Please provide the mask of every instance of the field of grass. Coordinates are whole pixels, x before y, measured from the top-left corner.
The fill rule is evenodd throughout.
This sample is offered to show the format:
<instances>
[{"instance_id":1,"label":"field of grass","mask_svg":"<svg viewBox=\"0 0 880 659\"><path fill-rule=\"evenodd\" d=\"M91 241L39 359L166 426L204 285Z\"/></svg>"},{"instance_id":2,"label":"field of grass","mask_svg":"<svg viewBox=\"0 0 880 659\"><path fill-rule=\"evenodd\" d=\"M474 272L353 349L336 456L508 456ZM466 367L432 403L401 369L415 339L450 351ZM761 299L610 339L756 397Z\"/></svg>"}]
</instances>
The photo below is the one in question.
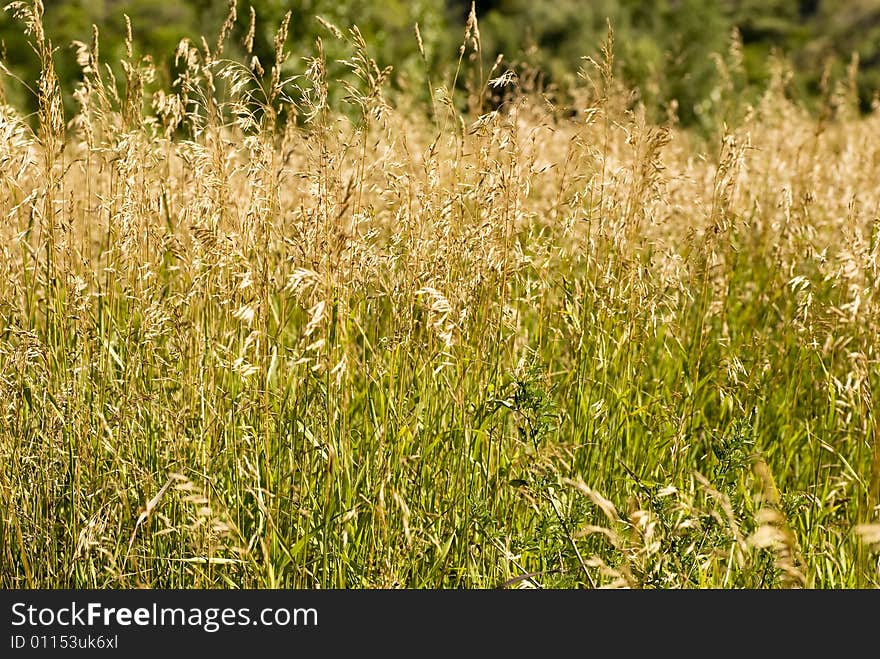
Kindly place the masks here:
<instances>
[{"instance_id":1,"label":"field of grass","mask_svg":"<svg viewBox=\"0 0 880 659\"><path fill-rule=\"evenodd\" d=\"M602 62L586 62L573 108L559 108L502 70L475 62L478 34L469 22L457 82L432 81L430 107L394 91L355 30L328 34L349 41L351 76L345 85L325 78L320 48L303 64L303 76L285 81L282 25L276 61L253 66L223 60L223 38L178 50L183 73L175 89L146 96L150 62L127 60L124 79L111 80L93 45L78 45L85 82L75 94L83 110L66 122L40 22L21 8L43 65L40 116L30 123L6 105L0 109L0 582L2 588L473 587L870 587L878 585L880 443L872 400L880 394L880 112L857 116L851 81L829 82L822 115L810 115L786 99L784 66L755 107L742 107L720 68L716 134L696 135L674 120L656 124L613 76L611 43Z\"/></svg>"}]
</instances>

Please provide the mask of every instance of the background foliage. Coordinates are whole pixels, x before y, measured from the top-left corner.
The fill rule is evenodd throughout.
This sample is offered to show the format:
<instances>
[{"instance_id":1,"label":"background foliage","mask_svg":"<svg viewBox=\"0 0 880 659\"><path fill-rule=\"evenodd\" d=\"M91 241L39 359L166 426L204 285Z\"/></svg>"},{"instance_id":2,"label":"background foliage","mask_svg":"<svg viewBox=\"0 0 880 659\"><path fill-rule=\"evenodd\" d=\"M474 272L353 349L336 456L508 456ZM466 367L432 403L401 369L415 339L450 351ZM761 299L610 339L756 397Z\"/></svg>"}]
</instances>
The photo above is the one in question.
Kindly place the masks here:
<instances>
[{"instance_id":1,"label":"background foliage","mask_svg":"<svg viewBox=\"0 0 880 659\"><path fill-rule=\"evenodd\" d=\"M704 124L718 98L716 56L727 52L731 31L736 27L742 39L743 78L736 81L736 93L755 95L770 76L771 53L783 57L792 66L791 94L816 105L823 93L821 81L826 70L841 77L854 52L858 54L860 70L858 91L862 110L867 110L880 84L880 0L725 0L705 3L700 0L598 0L493 0L476 2L486 67L502 52L507 65L539 73L538 82L564 94L587 56L595 56L610 19L617 35L618 74L636 89L655 115L663 117L672 101L684 124ZM253 52L264 62L271 61L274 31L288 9L292 11L290 38L294 55L287 65L290 69L302 68L302 57L312 56L318 37L328 42L330 63L344 55L316 17L320 16L345 29L356 23L381 66L394 66L394 87L416 89L427 96L427 79L452 77L469 6L465 0L428 1L373 0L255 0L240 3L231 58L239 56L249 22L249 6L258 16ZM57 49L56 64L62 89L72 90L79 75L72 41L90 42L93 24L100 26L104 60L117 62L124 54L125 14L131 18L136 51L155 57L162 84L174 79L174 52L180 39L216 35L227 13L227 4L214 0L182 0L172 3L156 3L149 0L47 0L44 19L47 34ZM3 62L24 82L33 88L41 67L15 20L5 12L0 17ZM6 78L5 95L16 106L34 110L37 102L21 83ZM414 24L419 23L428 67L422 62L414 32ZM69 95L64 105L70 115L75 107ZM339 67L328 74L341 75Z\"/></svg>"}]
</instances>

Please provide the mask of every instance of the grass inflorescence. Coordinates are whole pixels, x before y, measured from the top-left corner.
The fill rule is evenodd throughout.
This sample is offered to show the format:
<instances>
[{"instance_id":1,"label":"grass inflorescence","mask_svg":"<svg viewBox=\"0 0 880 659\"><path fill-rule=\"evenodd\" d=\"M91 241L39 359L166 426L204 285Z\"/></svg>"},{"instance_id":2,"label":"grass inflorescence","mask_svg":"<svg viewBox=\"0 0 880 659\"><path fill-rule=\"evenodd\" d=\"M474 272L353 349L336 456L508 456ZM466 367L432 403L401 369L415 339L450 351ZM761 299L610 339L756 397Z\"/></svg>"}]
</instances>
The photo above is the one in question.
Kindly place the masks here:
<instances>
[{"instance_id":1,"label":"grass inflorescence","mask_svg":"<svg viewBox=\"0 0 880 659\"><path fill-rule=\"evenodd\" d=\"M783 64L757 105L742 108L720 74L717 131L706 139L677 125L674 106L662 125L650 120L635 94L616 81L610 37L602 61L585 61L576 107L559 108L499 64L484 67L477 17L469 18L454 83L433 82L427 109L388 88L392 70L376 63L359 31L326 24L327 37L349 44L348 79L328 80L320 41L296 74L286 49L287 19L278 30L275 62L224 60L222 42L180 43L174 87L155 91L151 61L128 50L119 80L101 60L97 39L75 45L84 75L75 95L81 109L66 125L39 3L15 5L44 64L36 128L7 105L0 114L0 587L142 587L858 587L878 585L880 446L873 407L880 343L880 112L858 117L847 80L828 94L820 117L787 100ZM346 108L331 107L329 86L341 84Z\"/></svg>"}]
</instances>

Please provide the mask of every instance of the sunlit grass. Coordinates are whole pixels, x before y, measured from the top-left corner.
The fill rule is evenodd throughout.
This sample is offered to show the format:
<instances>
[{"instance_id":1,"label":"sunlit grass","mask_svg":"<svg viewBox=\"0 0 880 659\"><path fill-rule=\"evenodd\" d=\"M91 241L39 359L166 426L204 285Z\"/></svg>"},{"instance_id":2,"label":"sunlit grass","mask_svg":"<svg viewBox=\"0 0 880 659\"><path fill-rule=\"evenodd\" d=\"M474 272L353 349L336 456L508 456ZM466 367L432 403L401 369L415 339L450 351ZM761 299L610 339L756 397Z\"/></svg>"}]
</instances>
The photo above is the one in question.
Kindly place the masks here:
<instances>
[{"instance_id":1,"label":"sunlit grass","mask_svg":"<svg viewBox=\"0 0 880 659\"><path fill-rule=\"evenodd\" d=\"M515 76L468 59L479 45L472 16L465 36L460 75L476 81L466 99L452 84L432 89L433 109L388 96L388 71L376 65L358 31L327 30L350 46L349 112L330 107L320 47L294 80L282 76L286 25L278 32L276 62L235 64L205 46L183 44L177 53L186 70L174 88L145 98L150 62L129 60L119 95L89 45L80 44L82 111L65 127L50 52L35 13L19 7L44 66L40 117L35 131L8 106L0 112L0 581L3 587L781 587L860 587L878 584L877 532L880 449L872 410L878 380L880 115L854 116L854 91L841 84L819 121L785 99L782 68L757 107L737 107L731 90L721 88L717 134L705 140L670 122L656 126L612 74L611 51L583 72L577 111L564 111L518 89Z\"/></svg>"}]
</instances>

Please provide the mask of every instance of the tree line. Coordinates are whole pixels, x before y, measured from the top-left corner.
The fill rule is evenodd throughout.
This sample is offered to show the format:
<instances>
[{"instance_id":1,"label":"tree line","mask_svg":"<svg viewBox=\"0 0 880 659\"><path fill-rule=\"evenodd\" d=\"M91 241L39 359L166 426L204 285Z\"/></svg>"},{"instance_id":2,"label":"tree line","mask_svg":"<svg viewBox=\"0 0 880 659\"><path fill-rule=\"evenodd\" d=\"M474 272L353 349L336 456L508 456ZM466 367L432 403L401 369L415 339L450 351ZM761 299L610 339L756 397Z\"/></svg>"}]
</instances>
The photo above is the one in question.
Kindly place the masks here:
<instances>
[{"instance_id":1,"label":"tree line","mask_svg":"<svg viewBox=\"0 0 880 659\"><path fill-rule=\"evenodd\" d=\"M868 110L880 86L880 0L479 0L476 4L483 67L488 71L503 52L499 66L529 75L533 83L565 95L589 57L597 57L610 22L615 33L615 74L635 88L652 113L674 111L681 122L699 125L719 100L719 75L744 98L767 83L776 62L784 64L791 73L786 92L815 105L828 93L828 80L844 78L855 54L859 72L856 92L861 109ZM287 11L292 11L288 40L291 71L302 66L302 57L314 55L316 39L322 38L331 75L342 74L335 61L346 55L345 46L334 39L318 16L344 30L356 24L379 65L394 67L393 86L420 96L434 85L456 79L461 84L459 55L471 3L465 0L242 0L236 4L237 14L225 55L242 58L253 12L256 17L252 51L261 61L272 62L275 32ZM170 4L149 0L44 0L43 23L56 50L55 64L69 112L74 106L71 93L81 75L73 42L92 42L94 24L98 27L102 59L112 66L126 56L127 15L129 19L135 53L152 56L157 73L155 84L169 86L175 78L175 50L181 39L216 38L230 8L223 0L178 0ZM36 108L34 94L40 66L23 28L9 8L0 15L0 58L10 75L0 75L0 99L27 111Z\"/></svg>"}]
</instances>

